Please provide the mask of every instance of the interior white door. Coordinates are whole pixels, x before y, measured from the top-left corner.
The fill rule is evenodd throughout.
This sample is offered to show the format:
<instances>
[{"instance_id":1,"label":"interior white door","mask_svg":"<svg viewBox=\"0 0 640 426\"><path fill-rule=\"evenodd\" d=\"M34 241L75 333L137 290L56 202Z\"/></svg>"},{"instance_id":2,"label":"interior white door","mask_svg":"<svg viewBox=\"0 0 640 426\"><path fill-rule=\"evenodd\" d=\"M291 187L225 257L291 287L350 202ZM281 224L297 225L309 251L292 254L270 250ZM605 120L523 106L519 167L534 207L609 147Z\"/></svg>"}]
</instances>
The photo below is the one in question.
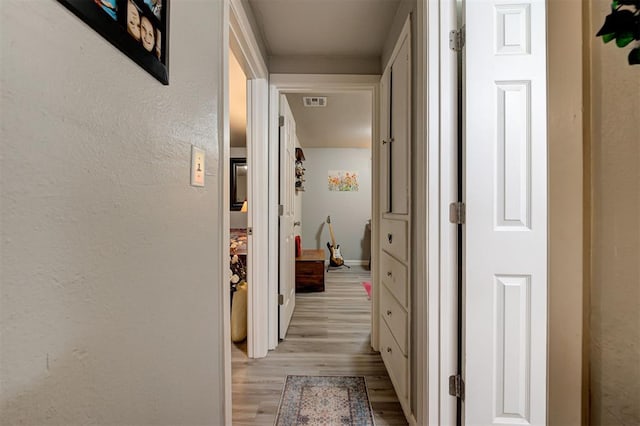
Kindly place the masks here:
<instances>
[{"instance_id":1,"label":"interior white door","mask_svg":"<svg viewBox=\"0 0 640 426\"><path fill-rule=\"evenodd\" d=\"M279 266L279 294L281 298L279 309L279 338L284 340L295 306L295 242L294 229L295 171L295 138L296 132L294 119L285 95L280 95L280 115L281 119L280 134L280 202L281 208L280 223Z\"/></svg>"},{"instance_id":2,"label":"interior white door","mask_svg":"<svg viewBox=\"0 0 640 426\"><path fill-rule=\"evenodd\" d=\"M465 64L465 197L466 205L465 248L465 303L464 376L465 380L464 423L470 425L540 425L546 423L547 327L547 164L546 12L544 0L466 0L464 17L466 29Z\"/></svg>"}]
</instances>

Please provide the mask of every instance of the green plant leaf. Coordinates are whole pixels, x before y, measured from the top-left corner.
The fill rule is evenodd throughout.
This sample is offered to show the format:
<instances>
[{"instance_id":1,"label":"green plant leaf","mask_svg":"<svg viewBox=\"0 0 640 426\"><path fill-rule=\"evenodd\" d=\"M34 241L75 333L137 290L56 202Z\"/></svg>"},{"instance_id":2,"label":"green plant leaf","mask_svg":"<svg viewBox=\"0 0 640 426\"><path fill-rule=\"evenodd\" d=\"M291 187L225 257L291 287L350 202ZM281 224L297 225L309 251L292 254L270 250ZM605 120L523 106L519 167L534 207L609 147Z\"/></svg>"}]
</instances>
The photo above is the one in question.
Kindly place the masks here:
<instances>
[{"instance_id":1,"label":"green plant leaf","mask_svg":"<svg viewBox=\"0 0 640 426\"><path fill-rule=\"evenodd\" d=\"M615 33L610 33L612 34L607 34L602 36L603 41L605 44L610 42L611 41L615 39Z\"/></svg>"},{"instance_id":2,"label":"green plant leaf","mask_svg":"<svg viewBox=\"0 0 640 426\"><path fill-rule=\"evenodd\" d=\"M630 51L628 58L629 65L640 65L640 47L636 47Z\"/></svg>"},{"instance_id":3,"label":"green plant leaf","mask_svg":"<svg viewBox=\"0 0 640 426\"><path fill-rule=\"evenodd\" d=\"M616 37L616 45L621 48L626 46L634 40L633 33L629 32L623 32L625 33L618 34Z\"/></svg>"},{"instance_id":4,"label":"green plant leaf","mask_svg":"<svg viewBox=\"0 0 640 426\"><path fill-rule=\"evenodd\" d=\"M614 13L616 12L614 12L607 16L606 15L605 21L600 29L597 33L596 36L602 36L606 34L611 34L616 32L617 27L615 22L616 20Z\"/></svg>"}]
</instances>

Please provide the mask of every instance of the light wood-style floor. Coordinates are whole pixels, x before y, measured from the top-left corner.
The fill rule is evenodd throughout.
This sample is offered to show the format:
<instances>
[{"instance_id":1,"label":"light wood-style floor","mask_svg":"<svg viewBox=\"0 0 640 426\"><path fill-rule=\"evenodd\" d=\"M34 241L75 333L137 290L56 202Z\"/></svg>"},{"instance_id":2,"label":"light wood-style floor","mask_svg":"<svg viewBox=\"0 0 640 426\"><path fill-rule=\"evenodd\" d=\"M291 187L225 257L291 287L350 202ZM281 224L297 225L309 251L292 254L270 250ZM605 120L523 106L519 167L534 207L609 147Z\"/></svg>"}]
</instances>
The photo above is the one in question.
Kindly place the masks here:
<instances>
[{"instance_id":1,"label":"light wood-style floor","mask_svg":"<svg viewBox=\"0 0 640 426\"><path fill-rule=\"evenodd\" d=\"M233 346L232 375L233 425L273 425L285 380L287 375L358 375L365 376L376 425L407 425L406 421L379 353L373 352L370 346L370 303L361 282L370 280L370 273L361 267L352 267L352 269L332 270L326 274L326 291L322 293L297 293L296 306L286 339L264 359L248 359L242 346Z\"/></svg>"}]
</instances>

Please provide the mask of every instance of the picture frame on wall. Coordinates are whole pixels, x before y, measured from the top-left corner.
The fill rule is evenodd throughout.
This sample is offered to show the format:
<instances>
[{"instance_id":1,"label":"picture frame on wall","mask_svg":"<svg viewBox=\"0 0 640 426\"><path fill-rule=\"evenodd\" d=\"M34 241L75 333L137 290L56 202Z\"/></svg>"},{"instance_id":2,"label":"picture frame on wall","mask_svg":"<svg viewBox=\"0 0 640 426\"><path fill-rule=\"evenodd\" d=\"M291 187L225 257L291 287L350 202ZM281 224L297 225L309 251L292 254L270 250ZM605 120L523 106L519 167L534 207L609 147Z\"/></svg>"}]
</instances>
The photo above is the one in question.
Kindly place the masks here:
<instances>
[{"instance_id":1,"label":"picture frame on wall","mask_svg":"<svg viewBox=\"0 0 640 426\"><path fill-rule=\"evenodd\" d=\"M169 37L169 6L170 0L57 0L131 59L165 85L169 85L168 57Z\"/></svg>"}]
</instances>

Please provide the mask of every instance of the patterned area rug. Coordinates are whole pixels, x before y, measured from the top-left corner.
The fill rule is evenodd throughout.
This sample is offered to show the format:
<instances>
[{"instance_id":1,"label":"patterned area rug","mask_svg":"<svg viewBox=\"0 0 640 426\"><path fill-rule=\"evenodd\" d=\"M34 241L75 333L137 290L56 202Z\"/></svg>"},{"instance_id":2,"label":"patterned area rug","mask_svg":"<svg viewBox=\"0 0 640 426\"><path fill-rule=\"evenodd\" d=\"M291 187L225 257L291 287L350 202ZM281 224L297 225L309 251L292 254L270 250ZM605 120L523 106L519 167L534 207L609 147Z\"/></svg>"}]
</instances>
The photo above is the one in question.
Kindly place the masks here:
<instances>
[{"instance_id":1,"label":"patterned area rug","mask_svg":"<svg viewBox=\"0 0 640 426\"><path fill-rule=\"evenodd\" d=\"M276 420L276 426L308 425L351 425L356 426L375 425L368 395L364 376L294 376L288 375L286 381Z\"/></svg>"}]
</instances>

